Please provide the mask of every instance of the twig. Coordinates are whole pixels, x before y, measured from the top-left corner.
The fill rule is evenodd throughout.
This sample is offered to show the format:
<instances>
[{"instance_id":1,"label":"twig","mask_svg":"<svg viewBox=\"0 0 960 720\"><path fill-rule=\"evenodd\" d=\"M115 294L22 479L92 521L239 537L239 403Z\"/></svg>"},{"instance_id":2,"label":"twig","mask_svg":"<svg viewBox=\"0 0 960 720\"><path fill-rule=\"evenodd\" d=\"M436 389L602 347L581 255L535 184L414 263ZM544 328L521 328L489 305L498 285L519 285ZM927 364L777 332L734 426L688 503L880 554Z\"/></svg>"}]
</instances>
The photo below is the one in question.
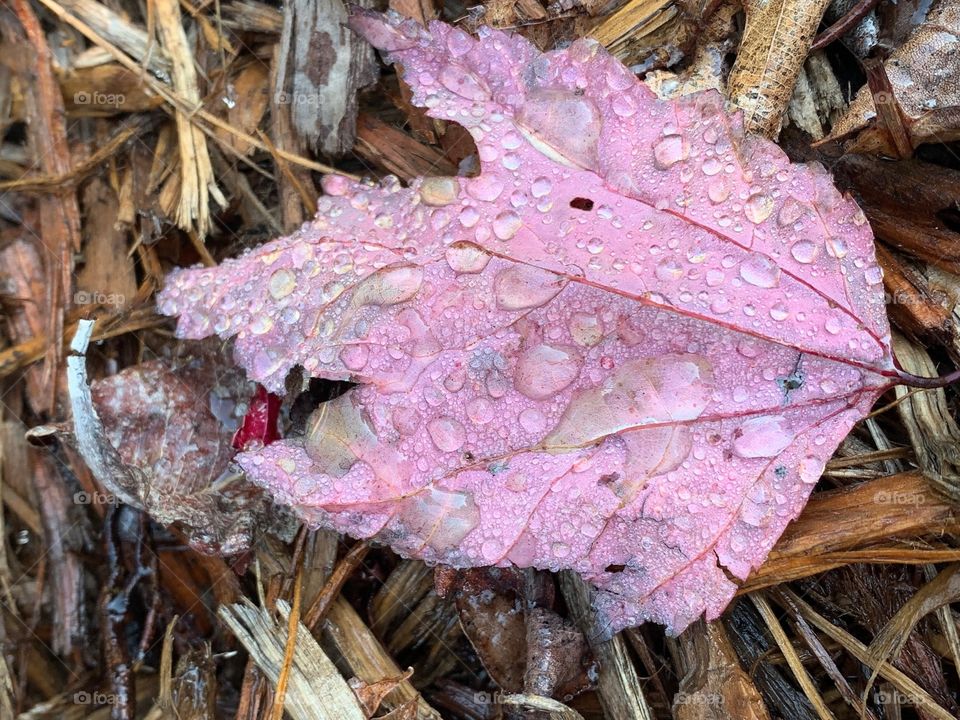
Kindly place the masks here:
<instances>
[{"instance_id":1,"label":"twig","mask_svg":"<svg viewBox=\"0 0 960 720\"><path fill-rule=\"evenodd\" d=\"M290 671L293 661L296 645L299 624L302 592L302 567L298 567L294 580L292 609L289 614L287 625L287 639L284 656L276 686L271 714L272 720L281 720L284 712L284 704Z\"/></svg>"},{"instance_id":2,"label":"twig","mask_svg":"<svg viewBox=\"0 0 960 720\"><path fill-rule=\"evenodd\" d=\"M832 43L841 37L854 27L861 20L878 4L879 0L861 0L852 7L840 18L826 29L817 35L811 47L810 52L821 49Z\"/></svg>"},{"instance_id":3,"label":"twig","mask_svg":"<svg viewBox=\"0 0 960 720\"><path fill-rule=\"evenodd\" d=\"M304 625L313 632L322 623L330 609L332 603L339 594L345 582L360 565L370 549L369 542L363 541L354 546L350 550L336 566L324 586L311 604L304 616Z\"/></svg>"},{"instance_id":4,"label":"twig","mask_svg":"<svg viewBox=\"0 0 960 720\"><path fill-rule=\"evenodd\" d=\"M12 180L0 181L0 192L14 191L25 192L46 190L58 188L62 186L72 187L78 184L90 173L97 169L99 165L109 159L122 148L125 143L138 134L141 128L130 125L126 125L109 140L107 144L97 149L90 157L67 172L59 175L25 176Z\"/></svg>"}]
</instances>

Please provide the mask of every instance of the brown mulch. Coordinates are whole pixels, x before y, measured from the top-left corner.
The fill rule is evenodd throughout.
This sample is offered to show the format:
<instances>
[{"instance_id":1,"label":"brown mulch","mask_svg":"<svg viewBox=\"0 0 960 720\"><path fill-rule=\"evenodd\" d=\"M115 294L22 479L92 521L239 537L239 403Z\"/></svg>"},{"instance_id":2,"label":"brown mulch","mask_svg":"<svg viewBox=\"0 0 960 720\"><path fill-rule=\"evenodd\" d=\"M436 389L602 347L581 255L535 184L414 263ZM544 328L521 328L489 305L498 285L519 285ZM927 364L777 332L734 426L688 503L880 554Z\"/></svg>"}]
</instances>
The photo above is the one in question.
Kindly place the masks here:
<instances>
[{"instance_id":1,"label":"brown mulch","mask_svg":"<svg viewBox=\"0 0 960 720\"><path fill-rule=\"evenodd\" d=\"M719 621L697 623L675 639L649 624L606 639L589 626L588 590L577 577L514 569L454 571L400 558L384 548L297 526L278 510L255 507L236 477L220 478L208 505L182 508L179 497L204 457L156 479L154 498L117 498L100 485L74 446L66 368L72 339L87 319L97 319L87 357L91 380L149 367L170 395L164 423L197 404L165 386L165 369L204 352L174 340L171 321L154 313L154 297L171 267L214 263L297 228L315 212L322 172L374 177L465 174L474 168L475 147L466 132L410 106L408 88L360 39L341 29L342 2L220 0L11 0L0 5L0 328L0 718L280 718L457 718L541 717L562 718L951 718L960 716L960 638L954 606L960 599L960 454L954 389L891 391L840 447L807 506ZM516 30L545 50L589 34L662 92L717 86L745 111L752 131L775 137L793 160L820 160L860 202L876 234L899 361L908 372L931 377L960 363L960 334L954 321L960 290L959 50L941 47L960 15L957 2L937 2L927 23L922 1L597 0L492 0L476 5L428 0L390 0L389 7L422 22L438 16L471 31L483 24ZM153 433L149 406L121 408L135 432ZM321 382L299 402L316 404L338 390ZM265 511L271 520L249 536L247 520ZM303 409L293 402L282 408L291 424ZM163 453L148 443L120 453Z\"/></svg>"}]
</instances>

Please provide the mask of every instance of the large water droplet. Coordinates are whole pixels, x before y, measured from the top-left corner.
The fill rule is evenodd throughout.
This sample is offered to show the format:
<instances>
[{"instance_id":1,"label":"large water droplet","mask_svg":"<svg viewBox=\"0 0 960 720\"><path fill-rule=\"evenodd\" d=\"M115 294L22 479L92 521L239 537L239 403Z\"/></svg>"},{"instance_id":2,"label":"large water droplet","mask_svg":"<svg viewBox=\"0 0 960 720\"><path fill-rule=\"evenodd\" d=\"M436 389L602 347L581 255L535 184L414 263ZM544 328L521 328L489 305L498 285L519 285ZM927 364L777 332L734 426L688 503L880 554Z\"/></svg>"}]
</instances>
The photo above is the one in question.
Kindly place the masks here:
<instances>
[{"instance_id":1,"label":"large water droplet","mask_svg":"<svg viewBox=\"0 0 960 720\"><path fill-rule=\"evenodd\" d=\"M709 199L714 203L720 203L725 201L730 195L730 189L726 182L721 178L718 178L710 182L707 189Z\"/></svg>"},{"instance_id":2,"label":"large water droplet","mask_svg":"<svg viewBox=\"0 0 960 720\"><path fill-rule=\"evenodd\" d=\"M579 353L572 347L539 344L524 351L518 359L515 375L515 383L517 390L527 397L536 400L543 400L556 394L573 382L579 374L582 363Z\"/></svg>"},{"instance_id":3,"label":"large water droplet","mask_svg":"<svg viewBox=\"0 0 960 720\"><path fill-rule=\"evenodd\" d=\"M490 563L496 562L501 557L501 548L500 544L492 540L486 540L481 546L480 550L481 554L486 561Z\"/></svg>"},{"instance_id":4,"label":"large water droplet","mask_svg":"<svg viewBox=\"0 0 960 720\"><path fill-rule=\"evenodd\" d=\"M490 396L494 398L502 398L510 389L510 383L506 376L499 372L489 372L486 381L486 389Z\"/></svg>"},{"instance_id":5,"label":"large water droplet","mask_svg":"<svg viewBox=\"0 0 960 720\"><path fill-rule=\"evenodd\" d=\"M272 317L265 315L259 315L250 326L251 332L256 335L260 335L265 334L271 330L274 325L274 321Z\"/></svg>"},{"instance_id":6,"label":"large water droplet","mask_svg":"<svg viewBox=\"0 0 960 720\"><path fill-rule=\"evenodd\" d=\"M322 178L321 185L325 194L333 196L342 196L347 194L350 190L352 182L350 179L342 175L332 174L328 174Z\"/></svg>"},{"instance_id":7,"label":"large water droplet","mask_svg":"<svg viewBox=\"0 0 960 720\"><path fill-rule=\"evenodd\" d=\"M496 201L503 191L504 187L503 183L493 175L482 175L474 178L467 184L467 190L470 195L480 201L489 202Z\"/></svg>"},{"instance_id":8,"label":"large water droplet","mask_svg":"<svg viewBox=\"0 0 960 720\"><path fill-rule=\"evenodd\" d=\"M636 111L636 103L633 97L628 94L618 94L614 99L612 105L615 114L621 117L630 117L634 115Z\"/></svg>"},{"instance_id":9,"label":"large water droplet","mask_svg":"<svg viewBox=\"0 0 960 720\"><path fill-rule=\"evenodd\" d=\"M515 150L522 145L523 141L519 134L510 130L503 137L501 141L501 145L508 150Z\"/></svg>"},{"instance_id":10,"label":"large water droplet","mask_svg":"<svg viewBox=\"0 0 960 720\"><path fill-rule=\"evenodd\" d=\"M817 482L821 476L825 468L825 463L819 458L812 456L807 456L800 461L798 469L801 481L808 484L813 484Z\"/></svg>"},{"instance_id":11,"label":"large water droplet","mask_svg":"<svg viewBox=\"0 0 960 720\"><path fill-rule=\"evenodd\" d=\"M838 236L832 236L827 239L826 243L828 254L832 257L839 259L843 259L847 255L848 249L846 241Z\"/></svg>"},{"instance_id":12,"label":"large water droplet","mask_svg":"<svg viewBox=\"0 0 960 720\"><path fill-rule=\"evenodd\" d=\"M423 267L407 265L402 265L385 268L374 273L363 280L357 287L352 298L352 302L355 306L370 305L388 306L407 301L416 295L422 286L423 278Z\"/></svg>"},{"instance_id":13,"label":"large water droplet","mask_svg":"<svg viewBox=\"0 0 960 720\"><path fill-rule=\"evenodd\" d=\"M270 294L276 299L281 299L292 293L296 286L296 277L294 273L288 269L283 268L276 271L271 275L268 286Z\"/></svg>"},{"instance_id":14,"label":"large water droplet","mask_svg":"<svg viewBox=\"0 0 960 720\"><path fill-rule=\"evenodd\" d=\"M722 270L712 268L705 273L705 280L708 287L718 287L725 281L725 275Z\"/></svg>"},{"instance_id":15,"label":"large water droplet","mask_svg":"<svg viewBox=\"0 0 960 720\"><path fill-rule=\"evenodd\" d=\"M531 183L531 193L533 197L537 198L546 197L551 191L552 187L552 183L547 177L538 177Z\"/></svg>"},{"instance_id":16,"label":"large water droplet","mask_svg":"<svg viewBox=\"0 0 960 720\"><path fill-rule=\"evenodd\" d=\"M758 343L755 339L748 337L744 337L737 343L737 351L743 356L751 359L757 357L760 353L760 347Z\"/></svg>"},{"instance_id":17,"label":"large water droplet","mask_svg":"<svg viewBox=\"0 0 960 720\"><path fill-rule=\"evenodd\" d=\"M464 387L466 380L466 373L461 367L456 367L443 379L443 384L446 390L450 392L457 392Z\"/></svg>"},{"instance_id":18,"label":"large water droplet","mask_svg":"<svg viewBox=\"0 0 960 720\"><path fill-rule=\"evenodd\" d=\"M677 280L683 276L683 268L679 262L672 258L666 258L657 265L655 272L656 277L663 281L673 281Z\"/></svg>"},{"instance_id":19,"label":"large water droplet","mask_svg":"<svg viewBox=\"0 0 960 720\"><path fill-rule=\"evenodd\" d=\"M490 422L494 417L494 406L492 402L486 398L482 397L478 397L473 399L467 403L466 410L467 416L474 424L481 425Z\"/></svg>"},{"instance_id":20,"label":"large water droplet","mask_svg":"<svg viewBox=\"0 0 960 720\"><path fill-rule=\"evenodd\" d=\"M401 406L394 409L392 413L392 418L393 424L397 431L404 435L413 435L421 429L420 415L415 408L407 406Z\"/></svg>"},{"instance_id":21,"label":"large water droplet","mask_svg":"<svg viewBox=\"0 0 960 720\"><path fill-rule=\"evenodd\" d=\"M796 434L790 429L788 421L782 416L764 416L745 420L734 433L733 449L736 454L744 458L768 458L776 456L790 445Z\"/></svg>"},{"instance_id":22,"label":"large water droplet","mask_svg":"<svg viewBox=\"0 0 960 720\"><path fill-rule=\"evenodd\" d=\"M741 263L739 272L742 279L753 286L764 288L772 288L779 285L781 272L780 268L768 257L758 253L754 253Z\"/></svg>"},{"instance_id":23,"label":"large water droplet","mask_svg":"<svg viewBox=\"0 0 960 720\"><path fill-rule=\"evenodd\" d=\"M804 264L810 264L815 260L819 252L819 246L813 242L808 240L797 240L791 247L790 251L793 258L798 262Z\"/></svg>"},{"instance_id":24,"label":"large water droplet","mask_svg":"<svg viewBox=\"0 0 960 720\"><path fill-rule=\"evenodd\" d=\"M606 81L608 86L613 90L621 93L635 84L636 80L635 76L631 73L620 63L611 63L606 73Z\"/></svg>"},{"instance_id":25,"label":"large water droplet","mask_svg":"<svg viewBox=\"0 0 960 720\"><path fill-rule=\"evenodd\" d=\"M452 417L446 416L429 421L427 429L434 444L438 449L444 452L452 452L458 450L465 443L465 429L459 421Z\"/></svg>"},{"instance_id":26,"label":"large water droplet","mask_svg":"<svg viewBox=\"0 0 960 720\"><path fill-rule=\"evenodd\" d=\"M525 265L515 265L500 272L494 280L494 293L498 306L507 310L517 310L542 306L558 294L565 284L561 277L551 272L536 267Z\"/></svg>"},{"instance_id":27,"label":"large water droplet","mask_svg":"<svg viewBox=\"0 0 960 720\"><path fill-rule=\"evenodd\" d=\"M597 237L592 237L587 244L587 249L590 254L596 255L602 253L604 248L604 244L601 238Z\"/></svg>"},{"instance_id":28,"label":"large water droplet","mask_svg":"<svg viewBox=\"0 0 960 720\"><path fill-rule=\"evenodd\" d=\"M307 420L304 450L313 461L316 471L341 478L358 459L357 452L375 447L377 443L377 438L359 409L354 403L350 392L320 405Z\"/></svg>"},{"instance_id":29,"label":"large water droplet","mask_svg":"<svg viewBox=\"0 0 960 720\"><path fill-rule=\"evenodd\" d=\"M778 224L785 227L794 224L801 218L805 211L805 207L793 197L787 197L782 204L777 219Z\"/></svg>"},{"instance_id":30,"label":"large water droplet","mask_svg":"<svg viewBox=\"0 0 960 720\"><path fill-rule=\"evenodd\" d=\"M471 495L465 492L440 490L432 485L402 501L399 508L398 520L406 529L410 541L415 542L421 538L438 553L448 553L460 544L463 540L479 523L480 513Z\"/></svg>"},{"instance_id":31,"label":"large water droplet","mask_svg":"<svg viewBox=\"0 0 960 720\"><path fill-rule=\"evenodd\" d=\"M600 342L603 336L603 327L599 317L593 314L582 312L577 312L572 315L568 324L569 330L574 341L579 345L586 347L592 347Z\"/></svg>"},{"instance_id":32,"label":"large water droplet","mask_svg":"<svg viewBox=\"0 0 960 720\"><path fill-rule=\"evenodd\" d=\"M710 304L710 310L716 314L724 314L729 312L732 308L732 304L726 296L721 295L715 298Z\"/></svg>"},{"instance_id":33,"label":"large water droplet","mask_svg":"<svg viewBox=\"0 0 960 720\"><path fill-rule=\"evenodd\" d=\"M708 176L712 176L717 174L722 170L723 166L722 162L715 157L711 157L704 160L701 167L703 173Z\"/></svg>"},{"instance_id":34,"label":"large water droplet","mask_svg":"<svg viewBox=\"0 0 960 720\"><path fill-rule=\"evenodd\" d=\"M440 83L452 92L468 100L475 101L482 101L490 94L480 80L470 73L465 71L462 66L449 64L443 66L439 76Z\"/></svg>"},{"instance_id":35,"label":"large water droplet","mask_svg":"<svg viewBox=\"0 0 960 720\"><path fill-rule=\"evenodd\" d=\"M459 273L478 273L485 269L491 257L485 250L472 243L461 241L450 245L445 252L446 261L452 270Z\"/></svg>"},{"instance_id":36,"label":"large water droplet","mask_svg":"<svg viewBox=\"0 0 960 720\"><path fill-rule=\"evenodd\" d=\"M421 183L419 190L421 200L425 205L434 206L444 206L450 204L456 200L459 190L459 185L456 178L448 177L425 177Z\"/></svg>"},{"instance_id":37,"label":"large water droplet","mask_svg":"<svg viewBox=\"0 0 960 720\"><path fill-rule=\"evenodd\" d=\"M521 217L513 211L505 211L496 216L492 224L494 234L498 239L506 241L510 239L515 235L522 225Z\"/></svg>"},{"instance_id":38,"label":"large water droplet","mask_svg":"<svg viewBox=\"0 0 960 720\"><path fill-rule=\"evenodd\" d=\"M480 214L478 210L470 205L462 209L458 217L460 224L464 227L469 228L476 225L480 218Z\"/></svg>"},{"instance_id":39,"label":"large water droplet","mask_svg":"<svg viewBox=\"0 0 960 720\"><path fill-rule=\"evenodd\" d=\"M667 169L679 162L686 159L689 155L690 149L689 142L683 137L679 135L670 135L661 139L654 147L654 163L657 168L663 170Z\"/></svg>"},{"instance_id":40,"label":"large water droplet","mask_svg":"<svg viewBox=\"0 0 960 720\"><path fill-rule=\"evenodd\" d=\"M546 423L546 419L542 412L535 408L527 408L520 413L518 420L522 429L531 434L537 434L544 430Z\"/></svg>"},{"instance_id":41,"label":"large water droplet","mask_svg":"<svg viewBox=\"0 0 960 720\"><path fill-rule=\"evenodd\" d=\"M864 277L866 282L871 285L876 285L882 283L883 277L883 272L880 266L875 265L867 268L864 272Z\"/></svg>"},{"instance_id":42,"label":"large water droplet","mask_svg":"<svg viewBox=\"0 0 960 720\"><path fill-rule=\"evenodd\" d=\"M359 344L353 344L345 346L341 351L340 358L346 368L355 372L360 370L366 365L369 355L369 351L366 344L361 343Z\"/></svg>"},{"instance_id":43,"label":"large water droplet","mask_svg":"<svg viewBox=\"0 0 960 720\"><path fill-rule=\"evenodd\" d=\"M757 193L750 196L746 201L744 205L744 213L748 220L755 224L759 224L766 220L772 214L774 207L774 201L770 196L761 193Z\"/></svg>"},{"instance_id":44,"label":"large water droplet","mask_svg":"<svg viewBox=\"0 0 960 720\"><path fill-rule=\"evenodd\" d=\"M462 56L470 51L476 42L471 36L461 30L450 27L446 41L447 47L453 57L457 58Z\"/></svg>"},{"instance_id":45,"label":"large water droplet","mask_svg":"<svg viewBox=\"0 0 960 720\"><path fill-rule=\"evenodd\" d=\"M673 354L643 359L626 361L598 385L579 392L568 406L556 427L544 441L547 447L579 445L594 441L604 436L627 430L622 436L631 449L630 474L641 471L668 471L668 456L677 459L674 467L685 458L691 446L689 436L676 426L636 430L637 426L668 421L672 423L698 418L709 402L713 391L713 369L705 357L689 354Z\"/></svg>"},{"instance_id":46,"label":"large water droplet","mask_svg":"<svg viewBox=\"0 0 960 720\"><path fill-rule=\"evenodd\" d=\"M597 146L601 125L600 114L593 102L581 95L577 95L571 90L552 89L529 90L526 100L517 116L518 126L530 143L549 158L566 166L594 169L597 165Z\"/></svg>"}]
</instances>

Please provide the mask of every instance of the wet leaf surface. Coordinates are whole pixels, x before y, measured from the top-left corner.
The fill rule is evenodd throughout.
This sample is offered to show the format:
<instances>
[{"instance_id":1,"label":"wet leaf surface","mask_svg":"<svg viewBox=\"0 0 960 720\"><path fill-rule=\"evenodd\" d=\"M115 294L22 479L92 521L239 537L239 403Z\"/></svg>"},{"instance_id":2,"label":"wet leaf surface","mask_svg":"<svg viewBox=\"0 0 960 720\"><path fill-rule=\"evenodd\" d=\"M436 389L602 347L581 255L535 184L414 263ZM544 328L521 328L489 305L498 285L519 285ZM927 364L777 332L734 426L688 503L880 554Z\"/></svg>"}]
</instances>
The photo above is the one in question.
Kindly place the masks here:
<instances>
[{"instance_id":1,"label":"wet leaf surface","mask_svg":"<svg viewBox=\"0 0 960 720\"><path fill-rule=\"evenodd\" d=\"M483 29L479 40L440 22L425 29L391 16L360 14L351 25L403 66L416 103L467 128L477 143L482 173L474 178L434 177L372 185L327 175L317 217L300 230L213 269L176 270L158 299L161 312L179 316L179 336L234 338L235 360L270 391L283 392L286 372L299 365L313 376L357 382L359 386L315 410L304 438L289 438L237 457L251 479L310 523L387 543L401 554L461 567L498 565L576 570L595 586L604 630L614 630L652 619L677 633L700 615L719 616L743 578L760 564L789 521L799 513L834 448L895 378L879 268L866 218L819 166L792 165L776 144L744 134L739 117L725 114L719 94L708 91L669 101L659 100L593 41L577 41L565 50L542 54L520 37Z\"/></svg>"}]
</instances>

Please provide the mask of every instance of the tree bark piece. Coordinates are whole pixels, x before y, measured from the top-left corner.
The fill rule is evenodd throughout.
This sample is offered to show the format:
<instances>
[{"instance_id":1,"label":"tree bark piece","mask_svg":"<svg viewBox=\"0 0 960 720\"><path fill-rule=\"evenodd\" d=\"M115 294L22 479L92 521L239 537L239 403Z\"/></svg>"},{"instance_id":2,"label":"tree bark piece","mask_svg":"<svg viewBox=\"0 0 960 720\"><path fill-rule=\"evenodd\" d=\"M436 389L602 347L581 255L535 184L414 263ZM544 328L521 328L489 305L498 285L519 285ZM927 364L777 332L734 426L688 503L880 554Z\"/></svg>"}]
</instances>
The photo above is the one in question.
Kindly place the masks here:
<instances>
[{"instance_id":1,"label":"tree bark piece","mask_svg":"<svg viewBox=\"0 0 960 720\"><path fill-rule=\"evenodd\" d=\"M24 55L12 61L33 91L25 95L26 115L30 146L37 166L43 175L62 176L70 172L72 160L67 140L64 105L59 86L53 73L53 59L40 23L28 0L16 0L14 10L23 29L23 36L6 22L5 33L10 44ZM80 216L75 190L70 187L56 188L39 198L37 208L40 219L38 237L46 251L47 292L45 299L47 311L46 328L49 338L62 337L65 313L71 305L70 291L72 282L73 254L80 249ZM63 357L60 342L48 342L43 372L44 392L33 403L38 412L54 413L55 409L58 383Z\"/></svg>"},{"instance_id":2,"label":"tree bark piece","mask_svg":"<svg viewBox=\"0 0 960 720\"><path fill-rule=\"evenodd\" d=\"M674 720L724 720L728 718L737 718L741 720L770 720L770 716L760 694L749 675L742 668L721 621L706 623L701 621L694 624L677 639L689 672L681 679L679 690L673 701Z\"/></svg>"},{"instance_id":3,"label":"tree bark piece","mask_svg":"<svg viewBox=\"0 0 960 720\"><path fill-rule=\"evenodd\" d=\"M347 13L343 0L293 0L286 10L281 38L282 55L277 86L277 104L289 104L293 128L306 142L328 156L341 154L352 148L356 138L357 91L377 80L372 47L346 27ZM361 0L360 6L371 7L370 0Z\"/></svg>"}]
</instances>

